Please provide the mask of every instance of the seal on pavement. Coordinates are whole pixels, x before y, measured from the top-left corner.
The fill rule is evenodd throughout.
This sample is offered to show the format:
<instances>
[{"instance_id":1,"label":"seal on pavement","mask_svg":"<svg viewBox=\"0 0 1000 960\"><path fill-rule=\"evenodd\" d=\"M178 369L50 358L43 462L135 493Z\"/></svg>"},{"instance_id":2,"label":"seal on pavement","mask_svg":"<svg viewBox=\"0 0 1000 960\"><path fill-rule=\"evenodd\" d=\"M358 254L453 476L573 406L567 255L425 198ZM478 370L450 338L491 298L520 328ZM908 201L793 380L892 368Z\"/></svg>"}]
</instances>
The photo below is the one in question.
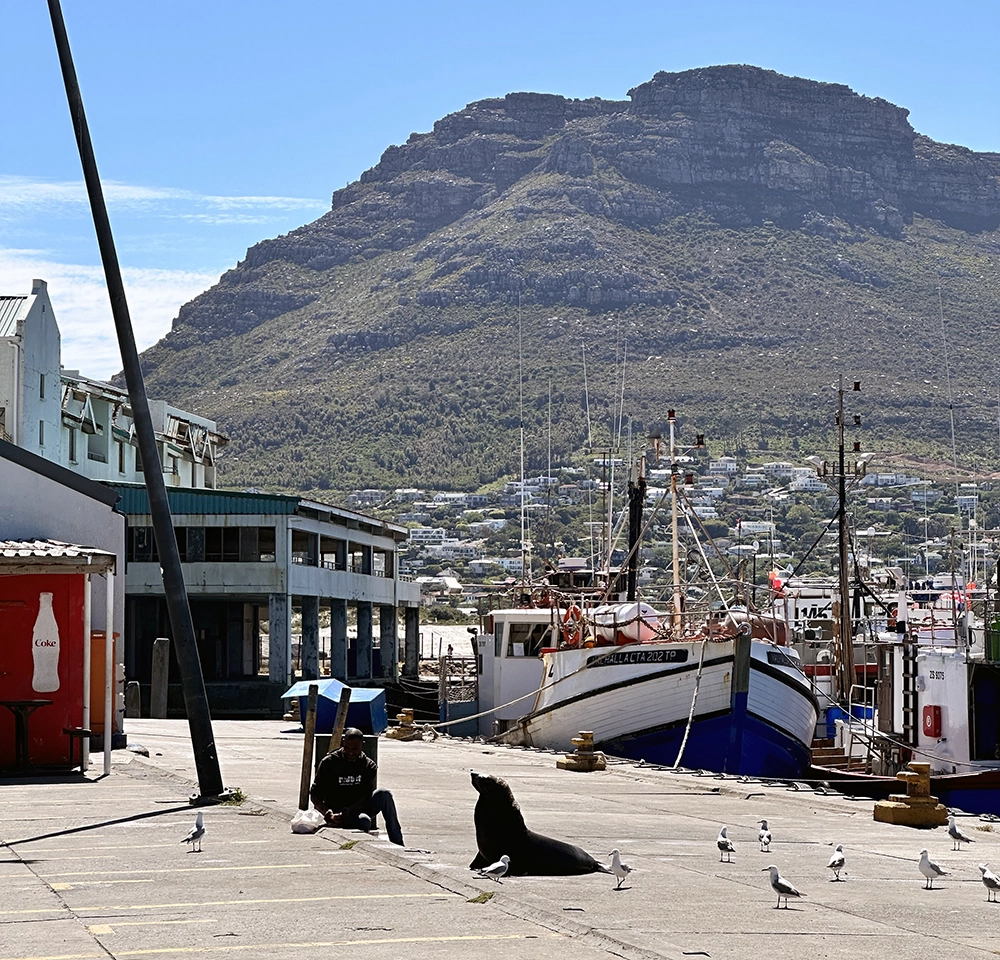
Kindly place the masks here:
<instances>
[{"instance_id":1,"label":"seal on pavement","mask_svg":"<svg viewBox=\"0 0 1000 960\"><path fill-rule=\"evenodd\" d=\"M510 859L506 875L569 875L609 871L581 848L566 842L547 837L527 829L519 807L507 782L497 777L471 772L472 784L479 794L474 815L478 852L469 869L479 869L495 862L505 855Z\"/></svg>"}]
</instances>

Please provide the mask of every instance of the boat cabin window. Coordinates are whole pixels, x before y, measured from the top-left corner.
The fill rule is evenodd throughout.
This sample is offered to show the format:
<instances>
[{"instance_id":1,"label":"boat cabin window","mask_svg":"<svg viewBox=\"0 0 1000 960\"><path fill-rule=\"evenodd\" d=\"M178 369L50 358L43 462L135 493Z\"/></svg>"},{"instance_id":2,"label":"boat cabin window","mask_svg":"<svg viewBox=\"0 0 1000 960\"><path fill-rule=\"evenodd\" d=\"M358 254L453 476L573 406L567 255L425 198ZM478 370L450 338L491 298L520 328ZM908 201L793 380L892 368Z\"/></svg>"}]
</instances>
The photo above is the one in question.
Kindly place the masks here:
<instances>
[{"instance_id":1,"label":"boat cabin window","mask_svg":"<svg viewBox=\"0 0 1000 960\"><path fill-rule=\"evenodd\" d=\"M552 630L551 624L543 623L530 624L520 623L509 623L507 631L507 645L506 656L511 657L539 657L543 647L555 645L548 641Z\"/></svg>"}]
</instances>

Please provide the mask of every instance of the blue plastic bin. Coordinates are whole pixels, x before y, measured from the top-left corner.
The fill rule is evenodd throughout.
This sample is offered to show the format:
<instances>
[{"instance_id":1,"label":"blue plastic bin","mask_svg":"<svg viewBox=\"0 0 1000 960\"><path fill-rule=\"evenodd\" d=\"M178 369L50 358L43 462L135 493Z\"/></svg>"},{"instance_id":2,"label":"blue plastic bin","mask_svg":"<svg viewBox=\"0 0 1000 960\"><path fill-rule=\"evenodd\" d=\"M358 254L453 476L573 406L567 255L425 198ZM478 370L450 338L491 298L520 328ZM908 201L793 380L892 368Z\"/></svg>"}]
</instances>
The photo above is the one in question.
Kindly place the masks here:
<instances>
[{"instance_id":1,"label":"blue plastic bin","mask_svg":"<svg viewBox=\"0 0 1000 960\"><path fill-rule=\"evenodd\" d=\"M305 720L308 704L308 689L311 684L319 685L319 694L317 703L316 734L332 733L340 698L340 692L346 685L332 677L310 681L300 681L288 689L283 695L283 699L299 698L300 716ZM351 688L351 697L347 717L347 726L359 728L363 733L378 735L388 728L387 710L384 690L380 688Z\"/></svg>"}]
</instances>

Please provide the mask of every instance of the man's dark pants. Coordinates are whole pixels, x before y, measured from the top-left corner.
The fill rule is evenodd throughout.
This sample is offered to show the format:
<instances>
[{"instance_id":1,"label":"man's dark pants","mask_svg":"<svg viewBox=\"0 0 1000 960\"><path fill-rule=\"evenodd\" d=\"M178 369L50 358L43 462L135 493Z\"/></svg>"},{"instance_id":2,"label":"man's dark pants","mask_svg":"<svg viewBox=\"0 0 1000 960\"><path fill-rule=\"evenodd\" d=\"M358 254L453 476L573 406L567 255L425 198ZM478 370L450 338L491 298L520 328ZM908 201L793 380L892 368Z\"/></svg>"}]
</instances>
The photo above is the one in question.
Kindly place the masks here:
<instances>
[{"instance_id":1,"label":"man's dark pants","mask_svg":"<svg viewBox=\"0 0 1000 960\"><path fill-rule=\"evenodd\" d=\"M343 823L343 827L360 829L368 832L376 827L376 818L381 812L385 820L386 832L390 842L399 845L404 845L403 837L393 797L389 790L379 789L372 794L371 803L372 816L363 813L359 814Z\"/></svg>"}]
</instances>

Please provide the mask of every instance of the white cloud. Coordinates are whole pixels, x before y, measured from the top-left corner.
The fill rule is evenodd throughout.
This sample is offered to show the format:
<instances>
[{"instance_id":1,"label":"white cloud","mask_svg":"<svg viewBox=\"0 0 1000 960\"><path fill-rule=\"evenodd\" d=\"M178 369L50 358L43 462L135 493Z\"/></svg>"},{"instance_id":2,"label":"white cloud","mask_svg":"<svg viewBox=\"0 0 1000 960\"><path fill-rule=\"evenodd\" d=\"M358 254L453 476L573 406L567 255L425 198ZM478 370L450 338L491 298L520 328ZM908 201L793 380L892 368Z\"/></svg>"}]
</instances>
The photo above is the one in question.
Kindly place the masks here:
<instances>
[{"instance_id":1,"label":"white cloud","mask_svg":"<svg viewBox=\"0 0 1000 960\"><path fill-rule=\"evenodd\" d=\"M262 222L271 216L297 211L312 215L325 210L329 203L314 198L263 196L219 196L166 187L149 187L113 181L103 181L102 186L107 205L111 211L154 213L167 217L195 218L203 222L233 223L232 216L241 216L240 222ZM0 174L0 217L9 220L27 215L36 216L45 210L88 205L88 198L83 181L59 181Z\"/></svg>"},{"instance_id":2,"label":"white cloud","mask_svg":"<svg viewBox=\"0 0 1000 960\"><path fill-rule=\"evenodd\" d=\"M46 279L62 338L62 362L64 366L104 380L121 369L120 353L102 267L57 262L42 251L0 249L0 295L25 295L30 293L32 278ZM220 274L177 270L138 269L125 267L122 272L136 344L140 352L166 335L180 306L216 282Z\"/></svg>"}]
</instances>

